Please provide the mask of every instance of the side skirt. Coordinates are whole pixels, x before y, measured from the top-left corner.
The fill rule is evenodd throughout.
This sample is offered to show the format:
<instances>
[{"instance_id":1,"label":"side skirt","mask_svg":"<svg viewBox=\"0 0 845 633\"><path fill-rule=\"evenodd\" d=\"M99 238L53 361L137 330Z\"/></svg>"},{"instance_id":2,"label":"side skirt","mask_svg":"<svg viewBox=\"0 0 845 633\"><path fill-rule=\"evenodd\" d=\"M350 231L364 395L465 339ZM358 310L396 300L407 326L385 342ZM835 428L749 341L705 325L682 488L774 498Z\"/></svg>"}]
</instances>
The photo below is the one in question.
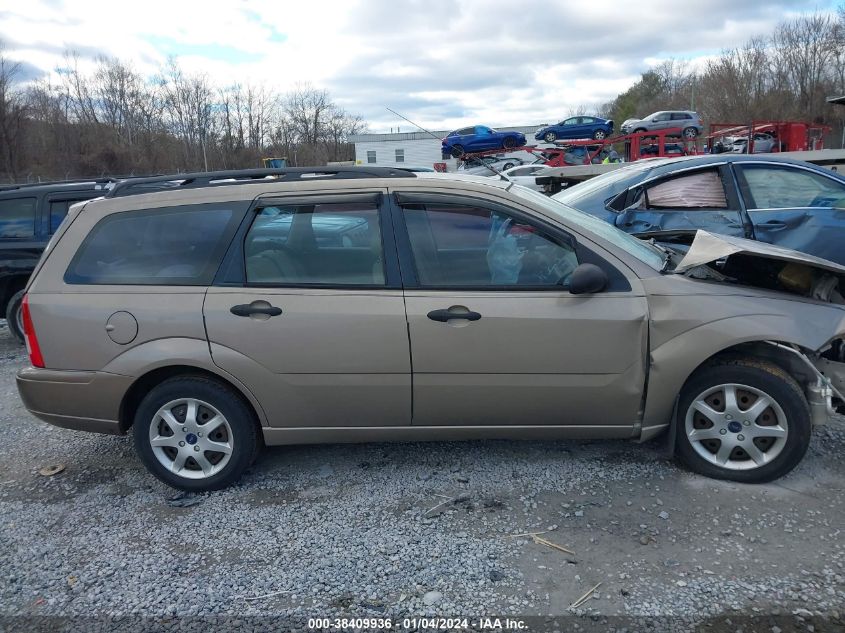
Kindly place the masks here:
<instances>
[{"instance_id":1,"label":"side skirt","mask_svg":"<svg viewBox=\"0 0 845 633\"><path fill-rule=\"evenodd\" d=\"M352 427L262 428L265 445L380 442L403 441L407 442L426 441L447 441L488 439L537 440L575 439L631 439L633 427L629 425L621 426L594 425L586 426L542 426L515 425L511 426L411 426L389 427Z\"/></svg>"}]
</instances>

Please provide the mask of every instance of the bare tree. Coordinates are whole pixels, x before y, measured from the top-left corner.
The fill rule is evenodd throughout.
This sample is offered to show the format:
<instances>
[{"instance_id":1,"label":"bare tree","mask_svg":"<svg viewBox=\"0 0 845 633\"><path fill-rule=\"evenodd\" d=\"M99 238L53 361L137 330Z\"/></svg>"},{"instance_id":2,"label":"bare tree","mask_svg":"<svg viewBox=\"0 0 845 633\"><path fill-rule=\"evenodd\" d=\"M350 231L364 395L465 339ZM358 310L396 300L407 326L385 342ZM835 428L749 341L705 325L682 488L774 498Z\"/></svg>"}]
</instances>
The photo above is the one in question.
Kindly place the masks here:
<instances>
[{"instance_id":1,"label":"bare tree","mask_svg":"<svg viewBox=\"0 0 845 633\"><path fill-rule=\"evenodd\" d=\"M1 46L0 49L0 150L4 170L8 178L13 182L17 180L21 159L21 151L24 146L24 131L26 120L27 108L22 92L16 85L16 79L20 70L20 64L7 58Z\"/></svg>"}]
</instances>

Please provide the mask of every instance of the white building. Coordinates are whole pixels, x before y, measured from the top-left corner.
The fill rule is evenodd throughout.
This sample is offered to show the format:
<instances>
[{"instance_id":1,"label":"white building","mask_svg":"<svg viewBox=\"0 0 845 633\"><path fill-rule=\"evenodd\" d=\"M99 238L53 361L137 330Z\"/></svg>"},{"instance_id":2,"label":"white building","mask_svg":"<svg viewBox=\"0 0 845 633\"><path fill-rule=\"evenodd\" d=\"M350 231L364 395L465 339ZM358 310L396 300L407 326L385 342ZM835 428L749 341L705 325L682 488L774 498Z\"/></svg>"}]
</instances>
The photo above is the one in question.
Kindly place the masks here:
<instances>
[{"instance_id":1,"label":"white building","mask_svg":"<svg viewBox=\"0 0 845 633\"><path fill-rule=\"evenodd\" d=\"M441 153L441 139L447 136L450 131L432 131L433 135L419 131L410 133L368 134L351 135L350 140L355 146L355 164L383 166L390 167L413 166L433 168L436 163L445 164L448 171L454 171L458 166L455 158L444 160ZM542 126L496 127L500 131L517 131L525 134L528 145L537 144L532 135ZM529 160L534 158L524 152L508 153Z\"/></svg>"}]
</instances>

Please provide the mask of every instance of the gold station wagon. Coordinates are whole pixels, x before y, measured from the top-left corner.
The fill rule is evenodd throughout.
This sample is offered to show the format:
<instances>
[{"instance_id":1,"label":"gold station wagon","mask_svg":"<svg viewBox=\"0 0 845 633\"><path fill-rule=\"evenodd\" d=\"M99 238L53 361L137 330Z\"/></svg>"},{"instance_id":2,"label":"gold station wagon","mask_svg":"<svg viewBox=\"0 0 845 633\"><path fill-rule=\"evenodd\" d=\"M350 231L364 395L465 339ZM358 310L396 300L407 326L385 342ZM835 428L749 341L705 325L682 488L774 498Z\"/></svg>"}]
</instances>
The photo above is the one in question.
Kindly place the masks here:
<instances>
[{"instance_id":1,"label":"gold station wagon","mask_svg":"<svg viewBox=\"0 0 845 633\"><path fill-rule=\"evenodd\" d=\"M44 421L66 428L114 434L133 433L138 455L155 477L185 490L215 490L236 480L265 444L492 438L627 438L640 442L666 432L681 459L697 473L744 482L770 481L794 468L807 449L813 423L823 423L840 401L845 365L844 267L792 251L701 232L685 254L628 235L603 222L521 186L491 179L417 173L385 168L345 167L213 172L121 181L102 198L74 205L32 274L23 305L24 328L32 366L19 372L18 387L26 408Z\"/></svg>"}]
</instances>

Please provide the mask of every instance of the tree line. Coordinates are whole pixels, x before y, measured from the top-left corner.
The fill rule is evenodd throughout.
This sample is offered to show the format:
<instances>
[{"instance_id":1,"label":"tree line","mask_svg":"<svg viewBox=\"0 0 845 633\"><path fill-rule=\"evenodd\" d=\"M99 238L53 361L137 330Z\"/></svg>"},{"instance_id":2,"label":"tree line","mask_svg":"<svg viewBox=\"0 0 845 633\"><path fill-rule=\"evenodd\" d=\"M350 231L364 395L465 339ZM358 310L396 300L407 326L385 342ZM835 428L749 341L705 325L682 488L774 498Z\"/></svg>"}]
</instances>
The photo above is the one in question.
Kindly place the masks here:
<instances>
[{"instance_id":1,"label":"tree line","mask_svg":"<svg viewBox=\"0 0 845 633\"><path fill-rule=\"evenodd\" d=\"M658 110L689 109L698 111L707 122L733 122L745 124L753 120L796 120L832 126L833 130L826 138L825 147L839 147L845 116L845 106L828 104L826 97L845 95L845 5L841 5L835 15L820 11L781 22L769 36L752 38L739 47L726 49L698 70L692 70L687 62L669 59L646 71L635 84L600 109L600 114L620 124L624 119L641 117Z\"/></svg>"},{"instance_id":2,"label":"tree line","mask_svg":"<svg viewBox=\"0 0 845 633\"><path fill-rule=\"evenodd\" d=\"M0 182L16 182L116 175L135 175L259 167L263 157L287 157L290 165L316 165L354 159L354 149L347 137L367 130L364 120L335 104L328 92L304 83L283 94L264 86L246 83L218 86L204 73L187 73L173 57L152 77L144 75L127 62L114 58L99 57L92 71L81 71L79 57L69 52L59 73L60 80L43 79L27 85L20 81L20 65L0 50Z\"/></svg>"}]
</instances>

